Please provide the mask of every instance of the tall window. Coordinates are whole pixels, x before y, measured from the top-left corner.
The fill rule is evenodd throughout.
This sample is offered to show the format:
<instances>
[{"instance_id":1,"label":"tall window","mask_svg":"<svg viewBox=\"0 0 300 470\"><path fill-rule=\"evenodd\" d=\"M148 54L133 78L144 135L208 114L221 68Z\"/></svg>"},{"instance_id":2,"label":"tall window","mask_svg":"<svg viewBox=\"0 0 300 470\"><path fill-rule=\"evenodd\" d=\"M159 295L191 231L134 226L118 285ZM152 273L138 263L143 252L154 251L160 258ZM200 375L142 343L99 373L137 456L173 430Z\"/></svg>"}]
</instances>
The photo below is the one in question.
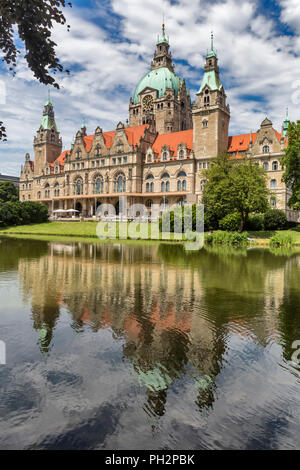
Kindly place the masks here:
<instances>
[{"instance_id":1,"label":"tall window","mask_svg":"<svg viewBox=\"0 0 300 470\"><path fill-rule=\"evenodd\" d=\"M181 180L177 181L177 191L181 191L182 185L181 181L179 181Z\"/></svg>"},{"instance_id":2,"label":"tall window","mask_svg":"<svg viewBox=\"0 0 300 470\"><path fill-rule=\"evenodd\" d=\"M265 171L268 171L269 169L269 163L268 162L264 162L263 166Z\"/></svg>"},{"instance_id":3,"label":"tall window","mask_svg":"<svg viewBox=\"0 0 300 470\"><path fill-rule=\"evenodd\" d=\"M278 162L279 161L274 161L272 164L272 169L273 171L277 171L278 169L278 165L279 167Z\"/></svg>"},{"instance_id":4,"label":"tall window","mask_svg":"<svg viewBox=\"0 0 300 470\"><path fill-rule=\"evenodd\" d=\"M207 120L203 120L202 124L203 126L203 128L207 128L208 126L208 121Z\"/></svg>"},{"instance_id":5,"label":"tall window","mask_svg":"<svg viewBox=\"0 0 300 470\"><path fill-rule=\"evenodd\" d=\"M99 176L99 177L96 178L94 188L95 194L103 193L104 188L103 179L103 178Z\"/></svg>"},{"instance_id":6,"label":"tall window","mask_svg":"<svg viewBox=\"0 0 300 470\"><path fill-rule=\"evenodd\" d=\"M59 183L57 182L54 187L54 195L55 197L59 197L60 193L59 187Z\"/></svg>"},{"instance_id":7,"label":"tall window","mask_svg":"<svg viewBox=\"0 0 300 470\"><path fill-rule=\"evenodd\" d=\"M78 178L75 183L75 193L76 195L80 195L83 194L83 182L82 178Z\"/></svg>"},{"instance_id":8,"label":"tall window","mask_svg":"<svg viewBox=\"0 0 300 470\"><path fill-rule=\"evenodd\" d=\"M45 198L50 198L50 186L48 182L45 186Z\"/></svg>"},{"instance_id":9,"label":"tall window","mask_svg":"<svg viewBox=\"0 0 300 470\"><path fill-rule=\"evenodd\" d=\"M181 149L179 153L179 157L180 159L184 159L185 154L184 156L184 150Z\"/></svg>"},{"instance_id":10,"label":"tall window","mask_svg":"<svg viewBox=\"0 0 300 470\"><path fill-rule=\"evenodd\" d=\"M272 208L276 208L276 199L275 198L271 198L270 203Z\"/></svg>"},{"instance_id":11,"label":"tall window","mask_svg":"<svg viewBox=\"0 0 300 470\"><path fill-rule=\"evenodd\" d=\"M272 179L270 183L270 189L274 189L273 190L277 188L277 180L273 179Z\"/></svg>"},{"instance_id":12,"label":"tall window","mask_svg":"<svg viewBox=\"0 0 300 470\"><path fill-rule=\"evenodd\" d=\"M76 158L77 160L81 158L81 151L79 148L76 152Z\"/></svg>"},{"instance_id":13,"label":"tall window","mask_svg":"<svg viewBox=\"0 0 300 470\"><path fill-rule=\"evenodd\" d=\"M123 174L119 174L121 175L118 175L115 181L114 188L115 192L121 193L122 192L126 192L126 182L125 175Z\"/></svg>"},{"instance_id":14,"label":"tall window","mask_svg":"<svg viewBox=\"0 0 300 470\"><path fill-rule=\"evenodd\" d=\"M269 145L265 145L263 148L263 153L269 153L270 152L270 148Z\"/></svg>"}]
</instances>

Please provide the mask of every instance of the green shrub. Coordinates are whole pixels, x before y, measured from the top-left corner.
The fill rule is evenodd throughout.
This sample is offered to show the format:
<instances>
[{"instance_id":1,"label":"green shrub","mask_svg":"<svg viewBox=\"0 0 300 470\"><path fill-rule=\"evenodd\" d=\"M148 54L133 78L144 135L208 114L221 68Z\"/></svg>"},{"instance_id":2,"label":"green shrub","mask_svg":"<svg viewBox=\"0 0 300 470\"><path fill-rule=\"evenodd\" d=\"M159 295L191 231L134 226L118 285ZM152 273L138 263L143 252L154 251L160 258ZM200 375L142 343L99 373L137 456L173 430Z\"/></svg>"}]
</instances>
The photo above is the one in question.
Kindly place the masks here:
<instances>
[{"instance_id":1,"label":"green shrub","mask_svg":"<svg viewBox=\"0 0 300 470\"><path fill-rule=\"evenodd\" d=\"M255 215L249 215L249 217L246 226L247 230L254 231L260 231L264 230L264 215L262 214L259 214Z\"/></svg>"},{"instance_id":2,"label":"green shrub","mask_svg":"<svg viewBox=\"0 0 300 470\"><path fill-rule=\"evenodd\" d=\"M8 226L25 225L33 223L42 223L48 221L48 212L47 208L43 204L36 202L26 201L28 202L8 202L0 203L0 226Z\"/></svg>"},{"instance_id":3,"label":"green shrub","mask_svg":"<svg viewBox=\"0 0 300 470\"><path fill-rule=\"evenodd\" d=\"M270 245L274 247L275 246L281 246L290 247L294 244L292 236L290 234L281 233L274 235L270 240Z\"/></svg>"},{"instance_id":4,"label":"green shrub","mask_svg":"<svg viewBox=\"0 0 300 470\"><path fill-rule=\"evenodd\" d=\"M201 215L201 206L195 204L193 205L188 205L177 207L171 210L172 211L165 212L159 220L159 227L161 232L168 231L170 230L171 233L184 233L185 230L189 230L196 231L197 229L197 220L200 221ZM192 227L184 227L184 217L191 217L192 221ZM170 223L170 229L168 228Z\"/></svg>"},{"instance_id":5,"label":"green shrub","mask_svg":"<svg viewBox=\"0 0 300 470\"><path fill-rule=\"evenodd\" d=\"M219 228L222 230L234 232L234 231L238 231L241 225L241 219L240 214L236 213L231 214L227 215L224 218L219 221Z\"/></svg>"},{"instance_id":6,"label":"green shrub","mask_svg":"<svg viewBox=\"0 0 300 470\"><path fill-rule=\"evenodd\" d=\"M217 231L210 234L206 235L205 239L206 243L210 243L214 245L216 244L231 245L238 245L247 244L247 242L248 234L245 232L241 233L237 232L229 232Z\"/></svg>"},{"instance_id":7,"label":"green shrub","mask_svg":"<svg viewBox=\"0 0 300 470\"><path fill-rule=\"evenodd\" d=\"M286 228L288 224L287 219L285 212L278 209L269 209L264 215L264 226L265 230L278 230Z\"/></svg>"}]
</instances>

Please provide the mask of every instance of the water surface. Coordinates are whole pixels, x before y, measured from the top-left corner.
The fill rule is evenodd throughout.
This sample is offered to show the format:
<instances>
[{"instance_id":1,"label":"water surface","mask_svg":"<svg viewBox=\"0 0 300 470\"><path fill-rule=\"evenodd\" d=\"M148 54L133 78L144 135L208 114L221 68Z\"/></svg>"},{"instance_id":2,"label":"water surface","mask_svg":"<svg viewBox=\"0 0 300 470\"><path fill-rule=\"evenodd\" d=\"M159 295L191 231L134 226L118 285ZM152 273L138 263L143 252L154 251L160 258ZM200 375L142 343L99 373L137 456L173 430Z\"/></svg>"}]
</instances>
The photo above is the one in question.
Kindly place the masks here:
<instances>
[{"instance_id":1,"label":"water surface","mask_svg":"<svg viewBox=\"0 0 300 470\"><path fill-rule=\"evenodd\" d=\"M50 242L0 238L0 339L7 343L7 365L0 365L0 449L295 449L300 447L300 369L291 361L293 341L300 340L300 255L289 251L204 249L197 253L186 253L182 245L129 243L117 244L100 243L96 244Z\"/></svg>"}]
</instances>

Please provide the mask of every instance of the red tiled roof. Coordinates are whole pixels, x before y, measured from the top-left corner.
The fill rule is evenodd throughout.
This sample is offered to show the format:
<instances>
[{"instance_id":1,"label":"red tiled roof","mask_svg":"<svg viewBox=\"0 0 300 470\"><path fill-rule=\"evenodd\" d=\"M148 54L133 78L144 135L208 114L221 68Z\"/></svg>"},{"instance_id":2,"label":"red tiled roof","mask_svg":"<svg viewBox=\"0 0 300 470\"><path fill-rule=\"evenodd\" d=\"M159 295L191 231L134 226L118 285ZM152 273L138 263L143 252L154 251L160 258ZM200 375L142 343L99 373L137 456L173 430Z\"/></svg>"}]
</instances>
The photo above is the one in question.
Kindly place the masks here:
<instances>
[{"instance_id":1,"label":"red tiled roof","mask_svg":"<svg viewBox=\"0 0 300 470\"><path fill-rule=\"evenodd\" d=\"M231 136L230 136L228 140L228 152L235 152L244 151L248 150L250 143L250 133L247 134ZM252 133L252 143L254 144L257 138L258 133Z\"/></svg>"},{"instance_id":2,"label":"red tiled roof","mask_svg":"<svg viewBox=\"0 0 300 470\"><path fill-rule=\"evenodd\" d=\"M177 154L178 145L182 143L186 145L188 149L193 150L193 131L191 128L190 130L158 135L152 147L154 152L160 155L161 149L164 145L170 147L170 151Z\"/></svg>"},{"instance_id":3,"label":"red tiled roof","mask_svg":"<svg viewBox=\"0 0 300 470\"><path fill-rule=\"evenodd\" d=\"M144 136L146 128L148 128L148 125L141 125L137 126L125 128L125 130L129 145L135 146L139 144L140 138ZM104 132L103 135L106 147L109 149L112 146L116 131L115 129L114 131ZM87 152L91 150L94 139L94 135L84 136L84 142Z\"/></svg>"},{"instance_id":4,"label":"red tiled roof","mask_svg":"<svg viewBox=\"0 0 300 470\"><path fill-rule=\"evenodd\" d=\"M70 151L68 150L64 151L54 162L55 163L50 164L53 168L56 162L57 164L57 162L62 166L64 166L65 162L65 160L66 156L70 154Z\"/></svg>"}]
</instances>

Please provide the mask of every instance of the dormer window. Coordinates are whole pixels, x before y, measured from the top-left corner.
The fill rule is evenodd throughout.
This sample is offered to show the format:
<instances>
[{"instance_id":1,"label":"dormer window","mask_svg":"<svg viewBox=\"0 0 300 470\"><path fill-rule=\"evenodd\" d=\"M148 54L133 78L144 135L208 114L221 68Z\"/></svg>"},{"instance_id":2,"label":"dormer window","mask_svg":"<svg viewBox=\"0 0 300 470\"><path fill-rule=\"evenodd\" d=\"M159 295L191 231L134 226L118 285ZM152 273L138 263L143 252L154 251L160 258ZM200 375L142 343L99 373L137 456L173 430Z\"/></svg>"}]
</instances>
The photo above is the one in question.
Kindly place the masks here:
<instances>
[{"instance_id":1,"label":"dormer window","mask_svg":"<svg viewBox=\"0 0 300 470\"><path fill-rule=\"evenodd\" d=\"M179 152L179 157L180 159L184 159L185 155L185 153L183 149L182 148Z\"/></svg>"},{"instance_id":2,"label":"dormer window","mask_svg":"<svg viewBox=\"0 0 300 470\"><path fill-rule=\"evenodd\" d=\"M270 152L270 148L269 145L265 145L263 148L263 153L269 153Z\"/></svg>"},{"instance_id":3,"label":"dormer window","mask_svg":"<svg viewBox=\"0 0 300 470\"><path fill-rule=\"evenodd\" d=\"M168 153L169 152L165 151L163 153L163 159L164 161L168 160Z\"/></svg>"},{"instance_id":4,"label":"dormer window","mask_svg":"<svg viewBox=\"0 0 300 470\"><path fill-rule=\"evenodd\" d=\"M79 148L76 152L76 158L77 160L81 159L81 151Z\"/></svg>"}]
</instances>

